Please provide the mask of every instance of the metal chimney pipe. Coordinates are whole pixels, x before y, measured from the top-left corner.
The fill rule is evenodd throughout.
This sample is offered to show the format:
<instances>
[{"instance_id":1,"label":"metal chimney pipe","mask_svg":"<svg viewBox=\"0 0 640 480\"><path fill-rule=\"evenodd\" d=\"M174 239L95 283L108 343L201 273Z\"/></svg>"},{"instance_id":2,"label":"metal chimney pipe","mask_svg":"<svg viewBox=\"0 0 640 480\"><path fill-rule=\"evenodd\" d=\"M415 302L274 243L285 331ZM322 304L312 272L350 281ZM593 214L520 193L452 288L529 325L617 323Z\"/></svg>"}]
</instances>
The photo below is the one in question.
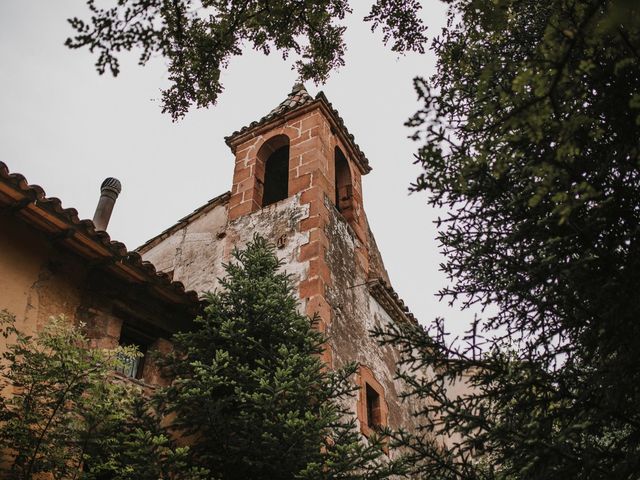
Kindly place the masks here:
<instances>
[{"instance_id":1,"label":"metal chimney pipe","mask_svg":"<svg viewBox=\"0 0 640 480\"><path fill-rule=\"evenodd\" d=\"M121 182L115 178L107 177L101 185L101 195L93 217L93 221L96 230L105 231L109 222L114 206L116 200L121 191Z\"/></svg>"}]
</instances>

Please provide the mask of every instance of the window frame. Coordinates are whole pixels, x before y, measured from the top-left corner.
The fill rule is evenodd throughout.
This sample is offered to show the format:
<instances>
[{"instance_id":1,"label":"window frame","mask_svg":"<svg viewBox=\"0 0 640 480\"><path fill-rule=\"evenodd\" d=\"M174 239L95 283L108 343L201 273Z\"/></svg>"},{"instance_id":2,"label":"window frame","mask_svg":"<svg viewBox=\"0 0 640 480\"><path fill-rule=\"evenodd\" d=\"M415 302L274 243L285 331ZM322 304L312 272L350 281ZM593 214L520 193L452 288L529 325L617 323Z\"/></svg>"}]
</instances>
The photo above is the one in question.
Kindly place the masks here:
<instances>
[{"instance_id":1,"label":"window frame","mask_svg":"<svg viewBox=\"0 0 640 480\"><path fill-rule=\"evenodd\" d=\"M154 342L153 337L132 327L123 321L118 341L118 346L136 346L142 355L141 357L137 358L131 363L135 363L135 370L134 375L130 375L127 371L127 365L123 368L116 368L116 372L127 378L137 380L144 381L144 373L147 358L147 354Z\"/></svg>"},{"instance_id":2,"label":"window frame","mask_svg":"<svg viewBox=\"0 0 640 480\"><path fill-rule=\"evenodd\" d=\"M374 434L377 428L383 428L388 426L388 405L385 396L385 389L375 377L371 369L364 365L360 365L358 369L357 378L359 389L357 411L357 415L360 425L360 429L363 435L367 438ZM367 395L368 389L376 393L378 402L377 412L368 410L370 406ZM369 423L369 419L374 417L380 422L371 426Z\"/></svg>"}]
</instances>

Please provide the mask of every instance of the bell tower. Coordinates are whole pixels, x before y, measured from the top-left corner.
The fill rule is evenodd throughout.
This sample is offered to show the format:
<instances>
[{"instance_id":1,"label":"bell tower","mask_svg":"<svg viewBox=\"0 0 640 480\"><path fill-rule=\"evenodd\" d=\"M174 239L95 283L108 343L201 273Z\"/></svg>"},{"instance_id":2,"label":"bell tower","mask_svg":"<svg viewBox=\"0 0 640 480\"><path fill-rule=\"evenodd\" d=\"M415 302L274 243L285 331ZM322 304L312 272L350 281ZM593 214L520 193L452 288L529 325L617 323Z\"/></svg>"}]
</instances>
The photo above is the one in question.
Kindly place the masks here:
<instances>
[{"instance_id":1,"label":"bell tower","mask_svg":"<svg viewBox=\"0 0 640 480\"><path fill-rule=\"evenodd\" d=\"M333 217L338 217L353 236L355 251L349 253L356 257L361 269L369 275L369 260L366 247L369 242L368 228L363 208L361 177L371 170L368 161L347 130L342 120L322 93L313 98L302 84L296 84L286 99L263 118L234 133L225 139L235 156L235 166L229 206L228 219L232 222L288 199L296 198L300 205L308 209L308 216L300 221L299 230L308 235L308 242L300 247L298 262L308 262L308 274L299 284L299 294L309 316L317 312L321 319L320 329L327 331L332 321L332 307L328 304L327 291L332 283L331 263L328 259L330 244L328 229Z\"/></svg>"},{"instance_id":2,"label":"bell tower","mask_svg":"<svg viewBox=\"0 0 640 480\"><path fill-rule=\"evenodd\" d=\"M245 244L257 233L278 246L276 252L296 288L301 311L309 316L319 315L319 329L328 336L323 359L329 367L340 367L353 361L361 365L355 380L360 387L358 396L350 400L352 409L357 415L362 433L367 437L378 426L413 428L412 410L400 402L401 384L394 376L400 353L390 346L380 347L370 335L371 329L395 322L415 322L414 318L389 285L389 279L368 223L363 202L362 179L372 168L337 112L322 92L312 97L302 84L296 84L285 100L265 116L234 133L225 139L233 154L235 162L231 191L214 198L142 246L140 251L161 270L184 283L187 288L202 292L216 289L232 250Z\"/></svg>"},{"instance_id":3,"label":"bell tower","mask_svg":"<svg viewBox=\"0 0 640 480\"><path fill-rule=\"evenodd\" d=\"M253 212L274 202L307 190L322 191L343 214L359 237L363 238L361 176L371 171L368 161L347 130L342 120L322 92L315 99L311 97L302 84L296 84L286 99L263 118L234 133L225 139L235 155L235 166L230 207L230 219Z\"/></svg>"}]
</instances>

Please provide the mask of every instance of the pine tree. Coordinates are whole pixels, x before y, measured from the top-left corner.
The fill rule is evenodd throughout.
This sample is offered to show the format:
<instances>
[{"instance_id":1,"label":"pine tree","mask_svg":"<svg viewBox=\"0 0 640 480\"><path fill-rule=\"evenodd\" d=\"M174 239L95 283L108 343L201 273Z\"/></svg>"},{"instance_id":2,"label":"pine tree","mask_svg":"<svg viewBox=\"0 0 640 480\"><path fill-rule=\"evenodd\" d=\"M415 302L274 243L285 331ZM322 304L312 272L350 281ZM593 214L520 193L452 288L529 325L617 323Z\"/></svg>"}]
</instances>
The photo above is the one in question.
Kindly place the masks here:
<instances>
[{"instance_id":1,"label":"pine tree","mask_svg":"<svg viewBox=\"0 0 640 480\"><path fill-rule=\"evenodd\" d=\"M192 468L188 461L188 446L178 447L163 425L162 419L148 397L137 392L129 398L119 419L104 426L99 436L89 436L84 456L84 467L79 479L86 480L196 480L210 478L207 470Z\"/></svg>"},{"instance_id":2,"label":"pine tree","mask_svg":"<svg viewBox=\"0 0 640 480\"><path fill-rule=\"evenodd\" d=\"M244 250L234 250L234 261L225 266L227 275L221 282L222 290L208 294L204 315L196 319L196 330L174 335L175 353L164 363L175 380L161 395L166 413L174 416L172 428L190 444L191 464L210 470L213 477L225 479L360 478L385 478L400 467L386 461L379 438L364 442L340 401L355 390L349 380L355 365L331 373L319 359L325 339L314 327L314 321L299 312L290 276L279 271L281 265L271 245L257 235Z\"/></svg>"}]
</instances>

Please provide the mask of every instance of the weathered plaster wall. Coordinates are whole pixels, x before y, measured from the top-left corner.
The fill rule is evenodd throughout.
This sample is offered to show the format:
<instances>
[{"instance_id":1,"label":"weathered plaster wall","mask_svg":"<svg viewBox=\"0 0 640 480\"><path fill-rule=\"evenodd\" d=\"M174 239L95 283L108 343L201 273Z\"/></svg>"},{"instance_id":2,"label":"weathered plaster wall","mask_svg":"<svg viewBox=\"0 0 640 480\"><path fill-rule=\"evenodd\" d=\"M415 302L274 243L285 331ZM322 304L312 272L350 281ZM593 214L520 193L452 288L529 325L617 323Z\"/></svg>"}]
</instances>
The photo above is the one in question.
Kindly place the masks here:
<instances>
[{"instance_id":1,"label":"weathered plaster wall","mask_svg":"<svg viewBox=\"0 0 640 480\"><path fill-rule=\"evenodd\" d=\"M33 334L42 329L52 316L63 315L73 322L85 324L85 331L93 348L112 348L118 345L123 322L147 332L154 341L150 348L162 351L168 349L166 339L179 323L190 321L185 312L181 312L146 294L143 286L130 285L104 274L99 268L94 268L91 263L61 247L41 232L23 223L10 214L0 214L0 308L8 311L16 317L16 327L24 333ZM152 361L145 364L144 381L150 383L159 383L160 377ZM5 352L8 340L0 335L0 353Z\"/></svg>"},{"instance_id":2,"label":"weathered plaster wall","mask_svg":"<svg viewBox=\"0 0 640 480\"><path fill-rule=\"evenodd\" d=\"M86 274L69 254L56 250L43 235L20 222L10 215L0 215L0 297L0 309L5 309L16 316L16 326L22 330L31 334L45 325L50 316L62 314L72 319L81 300L81 292L78 286L82 284ZM0 349L4 350L5 340L0 337Z\"/></svg>"},{"instance_id":3,"label":"weathered plaster wall","mask_svg":"<svg viewBox=\"0 0 640 480\"><path fill-rule=\"evenodd\" d=\"M399 395L403 389L401 382L394 379L396 367L399 357L398 352L390 346L380 347L369 333L375 327L384 327L394 321L389 315L370 295L367 285L367 274L353 253L359 245L359 240L342 216L334 208L326 232L329 239L329 247L326 258L333 279L327 291L327 298L332 307L332 319L328 332L334 367L340 367L350 362L357 362L368 367L373 373L378 382L383 386L389 414L388 423L392 428L412 428L413 422L409 406L400 403ZM357 398L352 398L352 407L355 412Z\"/></svg>"},{"instance_id":4,"label":"weathered plaster wall","mask_svg":"<svg viewBox=\"0 0 640 480\"><path fill-rule=\"evenodd\" d=\"M173 272L173 280L182 281L187 290L194 290L198 292L213 291L218 285L217 279L223 275L222 263L224 259L225 252L223 239L227 228L227 204L221 204L208 211L204 212L192 221L168 236L143 253L143 258L153 263L158 270L165 272Z\"/></svg>"},{"instance_id":5,"label":"weathered plaster wall","mask_svg":"<svg viewBox=\"0 0 640 480\"><path fill-rule=\"evenodd\" d=\"M271 205L251 214L235 219L229 223L225 240L227 258L234 247L241 248L252 239L254 234L260 234L269 241L277 245L276 253L278 257L284 264L283 270L292 275L293 284L299 284L308 275L308 262L298 260L300 248L309 241L309 232L300 230L301 221L309 217L309 205L300 203L300 193Z\"/></svg>"},{"instance_id":6,"label":"weathered plaster wall","mask_svg":"<svg viewBox=\"0 0 640 480\"><path fill-rule=\"evenodd\" d=\"M234 247L241 248L253 238L254 234L259 234L278 246L276 254L286 265L285 270L293 276L296 283L300 282L306 275L308 263L298 261L299 248L308 241L309 233L300 231L300 222L309 216L309 206L300 203L300 195L295 195L275 204L231 221L227 219L228 204L222 204L207 212L202 213L197 219L174 232L143 253L143 258L155 264L158 269L166 272L173 271L174 280L181 281L187 289L201 293L215 290L219 285L218 279L224 275L223 263L229 261Z\"/></svg>"}]
</instances>

